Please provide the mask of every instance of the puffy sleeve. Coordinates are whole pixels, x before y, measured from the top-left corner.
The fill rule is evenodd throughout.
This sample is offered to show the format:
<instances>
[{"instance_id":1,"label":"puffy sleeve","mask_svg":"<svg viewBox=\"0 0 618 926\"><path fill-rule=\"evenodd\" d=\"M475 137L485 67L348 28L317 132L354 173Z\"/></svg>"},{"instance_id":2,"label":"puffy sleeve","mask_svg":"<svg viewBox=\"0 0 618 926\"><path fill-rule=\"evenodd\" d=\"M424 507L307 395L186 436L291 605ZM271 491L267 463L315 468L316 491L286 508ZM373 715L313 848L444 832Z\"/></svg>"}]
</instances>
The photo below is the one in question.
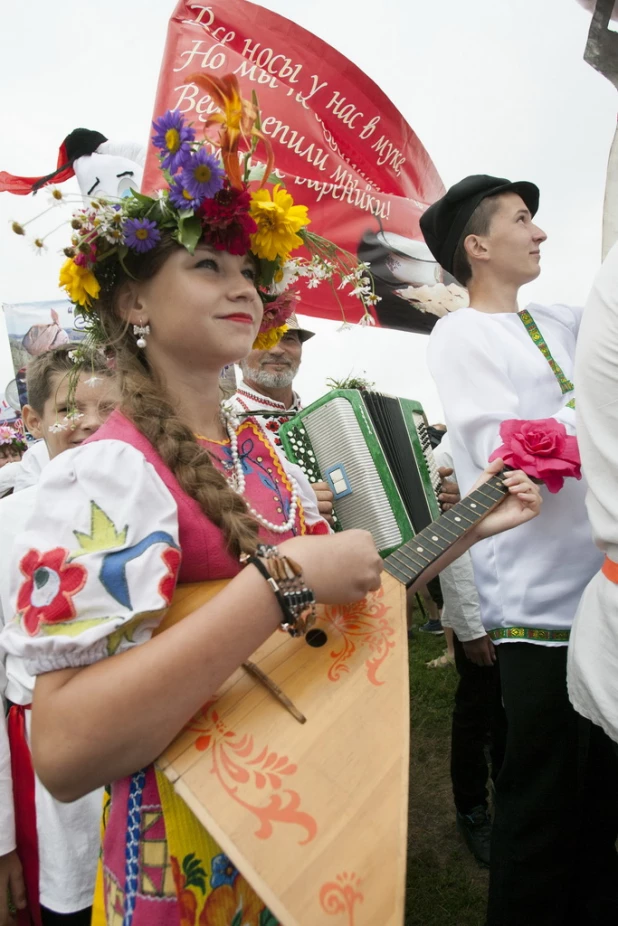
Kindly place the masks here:
<instances>
[{"instance_id":1,"label":"puffy sleeve","mask_svg":"<svg viewBox=\"0 0 618 926\"><path fill-rule=\"evenodd\" d=\"M177 506L171 494L142 453L122 441L108 440L87 444L59 456L46 467L42 476L33 513L24 532L17 538L13 551L10 599L14 616L0 636L0 650L23 657L27 671L34 675L69 667L82 667L146 641L161 620L173 595L180 563Z\"/></svg>"}]
</instances>

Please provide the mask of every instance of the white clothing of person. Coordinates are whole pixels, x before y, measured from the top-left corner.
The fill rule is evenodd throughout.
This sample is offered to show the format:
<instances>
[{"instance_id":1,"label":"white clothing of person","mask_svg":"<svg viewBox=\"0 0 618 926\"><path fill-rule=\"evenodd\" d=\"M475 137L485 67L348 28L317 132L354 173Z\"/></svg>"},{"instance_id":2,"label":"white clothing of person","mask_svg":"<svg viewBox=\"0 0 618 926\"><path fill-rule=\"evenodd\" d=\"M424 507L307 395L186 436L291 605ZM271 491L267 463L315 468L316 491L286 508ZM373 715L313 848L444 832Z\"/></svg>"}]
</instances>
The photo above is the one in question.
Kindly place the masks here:
<instances>
[{"instance_id":1,"label":"white clothing of person","mask_svg":"<svg viewBox=\"0 0 618 926\"><path fill-rule=\"evenodd\" d=\"M576 358L578 439L584 472L588 483L587 507L596 544L614 562L618 562L618 243L609 253L595 281L588 300L579 338ZM571 702L579 713L602 728L613 741L618 741L618 587L600 571L586 587L574 623L568 654L568 685Z\"/></svg>"},{"instance_id":2,"label":"white clothing of person","mask_svg":"<svg viewBox=\"0 0 618 926\"><path fill-rule=\"evenodd\" d=\"M429 339L428 360L441 400L452 445L453 457L462 496L468 493L494 451L502 444L498 431L503 420L556 418L573 434L575 429L575 410L566 406L575 394L562 392L558 380L516 313L486 313L464 307L438 321ZM593 543L585 505L586 482L568 478L557 495L542 487L543 503L540 516L525 524L476 544L471 550L483 624L495 643L528 641L540 645L566 645L582 591L599 568L603 557ZM566 378L572 382L576 341L582 310L560 305L548 307L533 305L527 307Z\"/></svg>"},{"instance_id":3,"label":"white clothing of person","mask_svg":"<svg viewBox=\"0 0 618 926\"><path fill-rule=\"evenodd\" d=\"M440 572L440 584L444 602L444 606L440 619L443 626L450 627L455 633L460 642L467 642L484 637L486 633L481 618L479 598L474 579L473 564L468 551ZM437 467L455 470L448 431L433 452Z\"/></svg>"},{"instance_id":4,"label":"white clothing of person","mask_svg":"<svg viewBox=\"0 0 618 926\"><path fill-rule=\"evenodd\" d=\"M294 391L292 405L288 408L282 403L258 392L251 388L241 379L235 394L231 397L231 401L238 412L261 411L275 413L271 416L256 415L255 420L281 455L282 449L277 437L277 432L281 424L286 422L293 415L302 409L302 404L299 396Z\"/></svg>"},{"instance_id":5,"label":"white clothing of person","mask_svg":"<svg viewBox=\"0 0 618 926\"><path fill-rule=\"evenodd\" d=\"M13 808L13 794L10 755L4 707L0 696L0 857L13 851L16 847L15 834L15 822ZM3 667L0 663L0 686L4 686L5 676Z\"/></svg>"},{"instance_id":6,"label":"white clothing of person","mask_svg":"<svg viewBox=\"0 0 618 926\"><path fill-rule=\"evenodd\" d=\"M73 913L91 906L100 846L100 827L103 793L100 789L70 804L60 803L53 798L35 775L35 799L39 860L39 891L41 904L54 912L64 914ZM15 576L11 574L12 553L16 538L25 530L34 510L38 488L33 485L0 501L0 628L6 615L12 615L9 587ZM2 695L15 704L28 705L32 702L35 679L28 672L21 657L13 655L4 656L0 650L0 683ZM0 856L3 844L12 833L12 844L5 852L15 848L14 821L8 740L0 729ZM30 711L26 711L26 733L30 736Z\"/></svg>"},{"instance_id":7,"label":"white clothing of person","mask_svg":"<svg viewBox=\"0 0 618 926\"><path fill-rule=\"evenodd\" d=\"M45 442L40 440L30 446L23 455L21 461L11 462L0 468L0 499L12 489L15 493L29 486L37 483L43 468L49 460L49 456Z\"/></svg>"},{"instance_id":8,"label":"white clothing of person","mask_svg":"<svg viewBox=\"0 0 618 926\"><path fill-rule=\"evenodd\" d=\"M49 454L45 440L39 440L28 447L20 462L20 470L16 478L14 490L16 492L38 483L42 471L49 461Z\"/></svg>"},{"instance_id":9,"label":"white clothing of person","mask_svg":"<svg viewBox=\"0 0 618 926\"><path fill-rule=\"evenodd\" d=\"M15 487L15 483L21 470L21 464L17 461L13 461L4 464L4 466L0 467L0 499L3 497Z\"/></svg>"}]
</instances>

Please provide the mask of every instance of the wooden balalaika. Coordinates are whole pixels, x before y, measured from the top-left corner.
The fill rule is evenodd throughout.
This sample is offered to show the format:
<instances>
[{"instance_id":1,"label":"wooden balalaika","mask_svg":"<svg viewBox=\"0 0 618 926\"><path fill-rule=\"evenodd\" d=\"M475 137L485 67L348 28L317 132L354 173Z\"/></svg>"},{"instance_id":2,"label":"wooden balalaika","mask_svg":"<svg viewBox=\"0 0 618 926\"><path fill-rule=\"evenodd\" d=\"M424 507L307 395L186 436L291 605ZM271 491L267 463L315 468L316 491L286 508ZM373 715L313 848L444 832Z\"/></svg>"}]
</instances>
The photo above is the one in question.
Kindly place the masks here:
<instances>
[{"instance_id":1,"label":"wooden balalaika","mask_svg":"<svg viewBox=\"0 0 618 926\"><path fill-rule=\"evenodd\" d=\"M239 668L163 754L158 763L178 793L284 926L401 926L404 916L410 723L405 590L429 565L506 496L501 477L494 477L385 558L385 571L381 588L356 605L318 607L318 622L305 638L295 639L277 631L253 654L250 670ZM225 582L179 587L164 626L181 619L219 591ZM267 674L270 690L257 676Z\"/></svg>"}]
</instances>

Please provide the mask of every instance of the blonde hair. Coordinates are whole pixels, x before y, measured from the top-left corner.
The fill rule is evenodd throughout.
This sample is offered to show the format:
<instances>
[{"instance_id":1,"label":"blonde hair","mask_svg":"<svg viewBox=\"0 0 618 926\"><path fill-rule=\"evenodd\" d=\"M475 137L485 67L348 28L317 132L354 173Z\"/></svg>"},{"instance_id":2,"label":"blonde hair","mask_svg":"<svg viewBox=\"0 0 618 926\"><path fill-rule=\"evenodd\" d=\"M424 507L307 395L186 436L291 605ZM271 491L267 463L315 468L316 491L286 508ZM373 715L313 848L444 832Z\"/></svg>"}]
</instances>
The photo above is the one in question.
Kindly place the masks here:
<instances>
[{"instance_id":1,"label":"blonde hair","mask_svg":"<svg viewBox=\"0 0 618 926\"><path fill-rule=\"evenodd\" d=\"M155 248L143 255L125 258L125 263L131 262L127 272L117 264L106 274L101 274L101 292L92 310L97 314L102 336L114 349L121 390L120 409L150 442L176 478L184 492L197 502L205 515L222 530L231 553L238 555L242 552L253 553L257 545L258 523L251 515L244 500L229 485L225 477L214 465L208 451L200 445L192 431L178 416L163 383L148 363L145 353L138 349L127 322L120 318L117 308L119 290L131 277L142 281L152 278L179 246L167 237Z\"/></svg>"}]
</instances>

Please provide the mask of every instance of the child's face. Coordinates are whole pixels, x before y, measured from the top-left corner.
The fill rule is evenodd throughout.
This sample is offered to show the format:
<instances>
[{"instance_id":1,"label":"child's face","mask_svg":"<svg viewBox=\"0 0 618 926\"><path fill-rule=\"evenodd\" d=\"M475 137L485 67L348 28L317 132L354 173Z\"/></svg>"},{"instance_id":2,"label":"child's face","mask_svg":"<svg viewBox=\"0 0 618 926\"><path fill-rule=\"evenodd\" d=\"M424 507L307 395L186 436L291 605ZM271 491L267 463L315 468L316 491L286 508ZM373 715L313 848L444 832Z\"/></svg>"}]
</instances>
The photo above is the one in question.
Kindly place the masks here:
<instances>
[{"instance_id":1,"label":"child's face","mask_svg":"<svg viewBox=\"0 0 618 926\"><path fill-rule=\"evenodd\" d=\"M46 442L50 457L53 458L66 450L79 445L98 430L118 404L120 397L117 379L112 375L86 372L81 374L75 391L74 404L78 417L71 421L64 420L68 412L67 399L69 387L67 374L57 373L52 378L50 395L46 401L41 415L29 406L24 407L24 420L29 431L37 438L43 438ZM57 425L63 425L62 429L57 430ZM88 383L92 378L96 381Z\"/></svg>"},{"instance_id":2,"label":"child's face","mask_svg":"<svg viewBox=\"0 0 618 926\"><path fill-rule=\"evenodd\" d=\"M18 450L14 448L6 446L2 446L0 449L0 468L11 462L17 462L21 459L22 453Z\"/></svg>"}]
</instances>

